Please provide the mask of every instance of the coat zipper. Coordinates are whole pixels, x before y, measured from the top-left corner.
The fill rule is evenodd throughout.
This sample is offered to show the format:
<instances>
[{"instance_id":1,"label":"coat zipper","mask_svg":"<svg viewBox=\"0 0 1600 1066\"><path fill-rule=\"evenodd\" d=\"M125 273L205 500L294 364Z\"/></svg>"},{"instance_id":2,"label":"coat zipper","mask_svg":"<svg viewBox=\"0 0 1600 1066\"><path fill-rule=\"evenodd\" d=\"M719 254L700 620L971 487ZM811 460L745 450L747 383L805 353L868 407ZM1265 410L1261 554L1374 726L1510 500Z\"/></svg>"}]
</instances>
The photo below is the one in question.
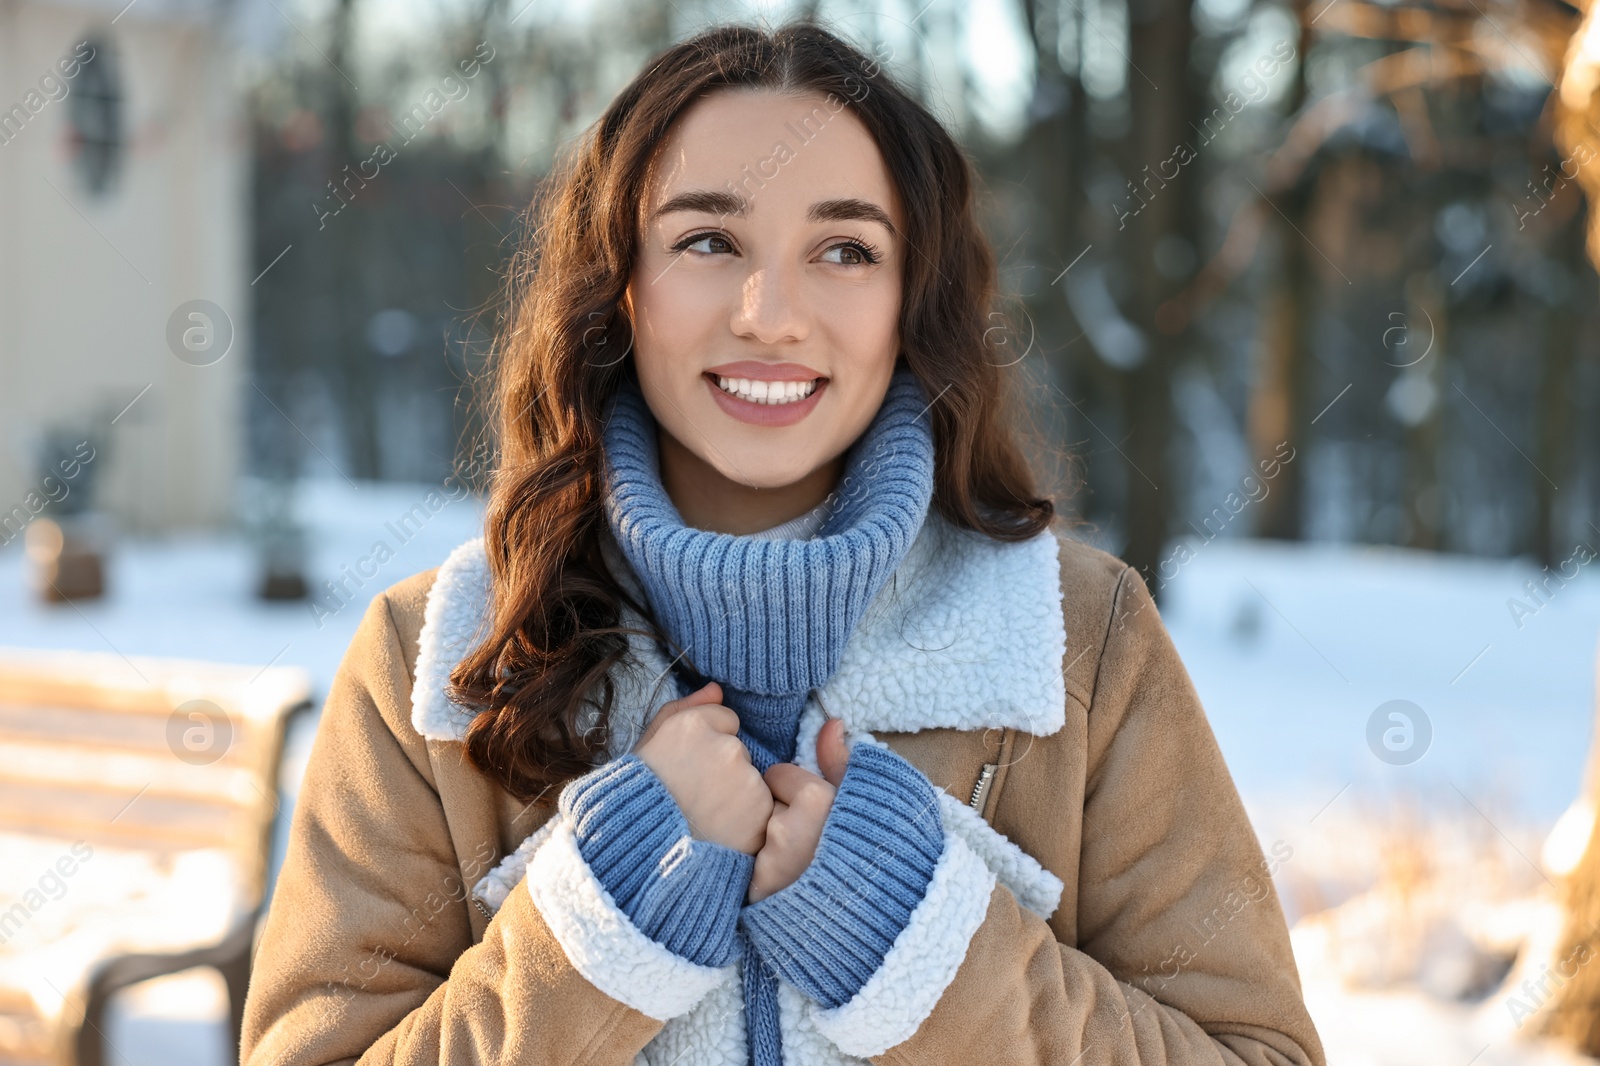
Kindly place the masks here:
<instances>
[{"instance_id":1,"label":"coat zipper","mask_svg":"<svg viewBox=\"0 0 1600 1066\"><path fill-rule=\"evenodd\" d=\"M982 766L979 778L972 791L969 804L973 809L981 814L986 796L990 785L999 766L999 763L986 763ZM819 690L813 688L809 694L816 699L826 719L833 717L824 704Z\"/></svg>"},{"instance_id":2,"label":"coat zipper","mask_svg":"<svg viewBox=\"0 0 1600 1066\"><path fill-rule=\"evenodd\" d=\"M987 795L988 789L998 768L999 763L985 763L982 767L979 778L972 791L969 804L975 811L982 812L984 801Z\"/></svg>"}]
</instances>

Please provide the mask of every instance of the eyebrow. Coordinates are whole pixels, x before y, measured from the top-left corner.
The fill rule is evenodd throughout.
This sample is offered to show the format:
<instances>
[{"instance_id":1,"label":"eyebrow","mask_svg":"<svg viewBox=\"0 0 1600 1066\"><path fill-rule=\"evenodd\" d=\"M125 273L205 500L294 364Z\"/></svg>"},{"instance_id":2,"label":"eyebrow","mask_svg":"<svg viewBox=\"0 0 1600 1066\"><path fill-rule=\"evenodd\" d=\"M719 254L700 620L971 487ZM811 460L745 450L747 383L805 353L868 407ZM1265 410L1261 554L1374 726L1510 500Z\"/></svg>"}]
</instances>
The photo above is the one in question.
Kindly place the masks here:
<instances>
[{"instance_id":1,"label":"eyebrow","mask_svg":"<svg viewBox=\"0 0 1600 1066\"><path fill-rule=\"evenodd\" d=\"M750 202L737 193L718 190L690 190L673 195L652 214L651 221L669 213L686 211L701 212L728 217L746 217ZM808 208L806 220L810 222L847 221L854 220L876 222L892 232L897 232L886 211L875 204L858 198L842 198L815 202Z\"/></svg>"}]
</instances>

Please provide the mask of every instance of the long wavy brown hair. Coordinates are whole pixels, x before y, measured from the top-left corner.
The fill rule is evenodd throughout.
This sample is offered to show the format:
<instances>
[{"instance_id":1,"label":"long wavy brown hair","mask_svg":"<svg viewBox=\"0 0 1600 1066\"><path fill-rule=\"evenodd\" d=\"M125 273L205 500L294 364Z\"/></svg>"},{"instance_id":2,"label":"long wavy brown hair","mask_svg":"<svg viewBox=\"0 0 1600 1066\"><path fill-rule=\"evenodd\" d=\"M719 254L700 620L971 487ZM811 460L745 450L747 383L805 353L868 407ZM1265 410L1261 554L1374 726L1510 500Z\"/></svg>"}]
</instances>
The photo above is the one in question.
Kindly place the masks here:
<instances>
[{"instance_id":1,"label":"long wavy brown hair","mask_svg":"<svg viewBox=\"0 0 1600 1066\"><path fill-rule=\"evenodd\" d=\"M521 801L552 804L563 783L590 770L606 745L614 688L608 674L626 652L623 604L651 617L612 577L601 557L603 469L602 412L624 374L630 374L632 331L620 304L633 269L653 154L683 111L711 91L752 90L830 95L846 103L872 134L898 192L906 220L900 353L929 398L936 457L932 507L954 525L1010 542L1034 536L1052 522L1054 505L1040 494L1013 432L1012 380L985 334L995 327L995 256L976 219L973 171L964 153L933 115L893 83L874 58L812 22L794 22L771 31L744 26L715 27L668 49L647 64L556 167L527 213L528 233L508 270L502 325L487 362L488 416L498 455L489 490L484 539L494 598L485 638L451 673L450 697L479 709L466 734L466 749L474 765Z\"/></svg>"}]
</instances>

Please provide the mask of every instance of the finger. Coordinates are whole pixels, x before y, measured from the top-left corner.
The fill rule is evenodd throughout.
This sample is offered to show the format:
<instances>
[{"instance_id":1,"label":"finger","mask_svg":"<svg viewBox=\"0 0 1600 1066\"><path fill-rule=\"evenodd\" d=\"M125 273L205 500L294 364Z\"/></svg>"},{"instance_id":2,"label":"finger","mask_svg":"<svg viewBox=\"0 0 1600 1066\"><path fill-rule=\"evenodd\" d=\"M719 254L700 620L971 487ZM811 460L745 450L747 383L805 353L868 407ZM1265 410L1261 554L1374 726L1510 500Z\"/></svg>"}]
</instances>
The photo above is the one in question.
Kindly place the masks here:
<instances>
[{"instance_id":1,"label":"finger","mask_svg":"<svg viewBox=\"0 0 1600 1066\"><path fill-rule=\"evenodd\" d=\"M719 684L712 681L684 697L664 703L651 719L646 728L639 738L639 743L650 737L661 723L689 708L704 704L720 704L722 693Z\"/></svg>"},{"instance_id":2,"label":"finger","mask_svg":"<svg viewBox=\"0 0 1600 1066\"><path fill-rule=\"evenodd\" d=\"M776 763L762 775L775 801L780 801L788 805L793 805L802 791L816 782L827 783L825 779L793 763Z\"/></svg>"},{"instance_id":3,"label":"finger","mask_svg":"<svg viewBox=\"0 0 1600 1066\"><path fill-rule=\"evenodd\" d=\"M816 744L817 760L823 777L837 789L841 785L849 757L849 749L844 739L844 724L842 719L834 718L825 722L818 733Z\"/></svg>"},{"instance_id":4,"label":"finger","mask_svg":"<svg viewBox=\"0 0 1600 1066\"><path fill-rule=\"evenodd\" d=\"M737 713L730 708L718 703L702 704L698 712L702 720L716 731L735 737L739 731L741 723Z\"/></svg>"},{"instance_id":5,"label":"finger","mask_svg":"<svg viewBox=\"0 0 1600 1066\"><path fill-rule=\"evenodd\" d=\"M675 702L679 703L684 707L693 706L705 703L720 704L722 699L722 691L718 682L708 681L704 686Z\"/></svg>"}]
</instances>

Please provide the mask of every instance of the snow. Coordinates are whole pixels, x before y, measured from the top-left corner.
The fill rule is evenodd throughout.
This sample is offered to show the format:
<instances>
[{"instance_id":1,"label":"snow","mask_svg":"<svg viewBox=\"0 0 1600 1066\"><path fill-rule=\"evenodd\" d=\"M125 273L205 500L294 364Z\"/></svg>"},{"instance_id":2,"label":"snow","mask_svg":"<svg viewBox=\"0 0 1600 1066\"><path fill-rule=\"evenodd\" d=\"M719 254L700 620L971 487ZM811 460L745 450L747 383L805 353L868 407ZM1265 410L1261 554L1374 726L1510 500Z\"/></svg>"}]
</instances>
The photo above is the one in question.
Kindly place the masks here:
<instances>
[{"instance_id":1,"label":"snow","mask_svg":"<svg viewBox=\"0 0 1600 1066\"><path fill-rule=\"evenodd\" d=\"M1332 981L1308 981L1304 988L1306 1003L1314 1018L1330 1066L1408 1066L1430 1064L1445 1066L1592 1066L1592 1061L1546 1041L1507 1038L1480 1009L1435 999L1419 991L1351 992Z\"/></svg>"},{"instance_id":2,"label":"snow","mask_svg":"<svg viewBox=\"0 0 1600 1066\"><path fill-rule=\"evenodd\" d=\"M1242 793L1260 808L1288 805L1311 815L1348 783L1353 791L1413 788L1449 793L1452 783L1475 802L1490 796L1514 815L1549 827L1577 794L1592 727L1596 642L1600 627L1600 580L1580 569L1574 581L1551 592L1533 615L1514 619L1508 600L1536 606L1523 587L1540 573L1529 561L1456 557L1392 548L1219 540L1202 546L1173 582L1163 614L1193 677ZM1366 741L1366 722L1380 704L1397 698L1417 703L1433 724L1433 743L1421 759L1407 766L1389 766L1375 758Z\"/></svg>"},{"instance_id":3,"label":"snow","mask_svg":"<svg viewBox=\"0 0 1600 1066\"><path fill-rule=\"evenodd\" d=\"M1278 873L1278 891L1291 918L1309 1002L1334 1066L1546 1064L1587 1061L1526 1040L1509 1025L1504 999L1464 1001L1440 993L1468 980L1483 956L1549 926L1540 849L1548 832L1580 792L1592 725L1596 642L1600 627L1600 581L1586 572L1534 600L1523 585L1540 571L1527 560L1486 560L1384 548L1195 538L1186 561L1169 580L1149 579L1263 843L1282 839L1294 852ZM316 582L354 572L380 540L394 552L343 606L319 620L307 604L267 604L253 599L254 559L241 533L121 539L109 561L107 598L97 603L46 605L31 596L19 541L0 550L0 647L88 649L303 667L324 693L373 594L413 573L438 565L458 543L481 532L482 502L468 496L427 512L429 485L324 481L305 484L299 502ZM109 1037L126 1063L220 1063L225 1002L211 976L196 971L120 997ZM1433 901L1416 943L1450 947L1433 959L1377 960L1357 949L1395 935L1374 886L1405 885L1407 854L1426 857L1415 897ZM1433 733L1424 755L1407 765L1386 764L1369 744L1369 719L1391 700L1407 700L1425 715ZM292 742L288 778L298 774L315 720L305 721ZM396 521L420 503L427 517L411 536L397 536ZM1441 871L1473 871L1471 882L1441 878Z\"/></svg>"},{"instance_id":4,"label":"snow","mask_svg":"<svg viewBox=\"0 0 1600 1066\"><path fill-rule=\"evenodd\" d=\"M329 684L367 604L378 592L412 574L440 564L453 547L481 531L482 504L472 496L450 501L437 486L368 482L355 487L338 480L306 482L297 504L298 517L307 525L308 567L314 585L356 573L346 586L355 594L342 605L323 588L315 598L329 613L320 619L309 603L265 603L252 596L257 577L253 553L241 534L184 534L156 540L128 535L119 541L109 558L105 599L71 605L37 603L28 590L20 537L0 551L0 645L27 647L77 647L141 654L203 658L233 663L298 665L308 670L320 690ZM374 576L362 578L356 567L381 540L395 553L391 560L365 566ZM426 519L401 530L397 522L421 504ZM428 513L426 500L431 492L444 502L436 512Z\"/></svg>"}]
</instances>

